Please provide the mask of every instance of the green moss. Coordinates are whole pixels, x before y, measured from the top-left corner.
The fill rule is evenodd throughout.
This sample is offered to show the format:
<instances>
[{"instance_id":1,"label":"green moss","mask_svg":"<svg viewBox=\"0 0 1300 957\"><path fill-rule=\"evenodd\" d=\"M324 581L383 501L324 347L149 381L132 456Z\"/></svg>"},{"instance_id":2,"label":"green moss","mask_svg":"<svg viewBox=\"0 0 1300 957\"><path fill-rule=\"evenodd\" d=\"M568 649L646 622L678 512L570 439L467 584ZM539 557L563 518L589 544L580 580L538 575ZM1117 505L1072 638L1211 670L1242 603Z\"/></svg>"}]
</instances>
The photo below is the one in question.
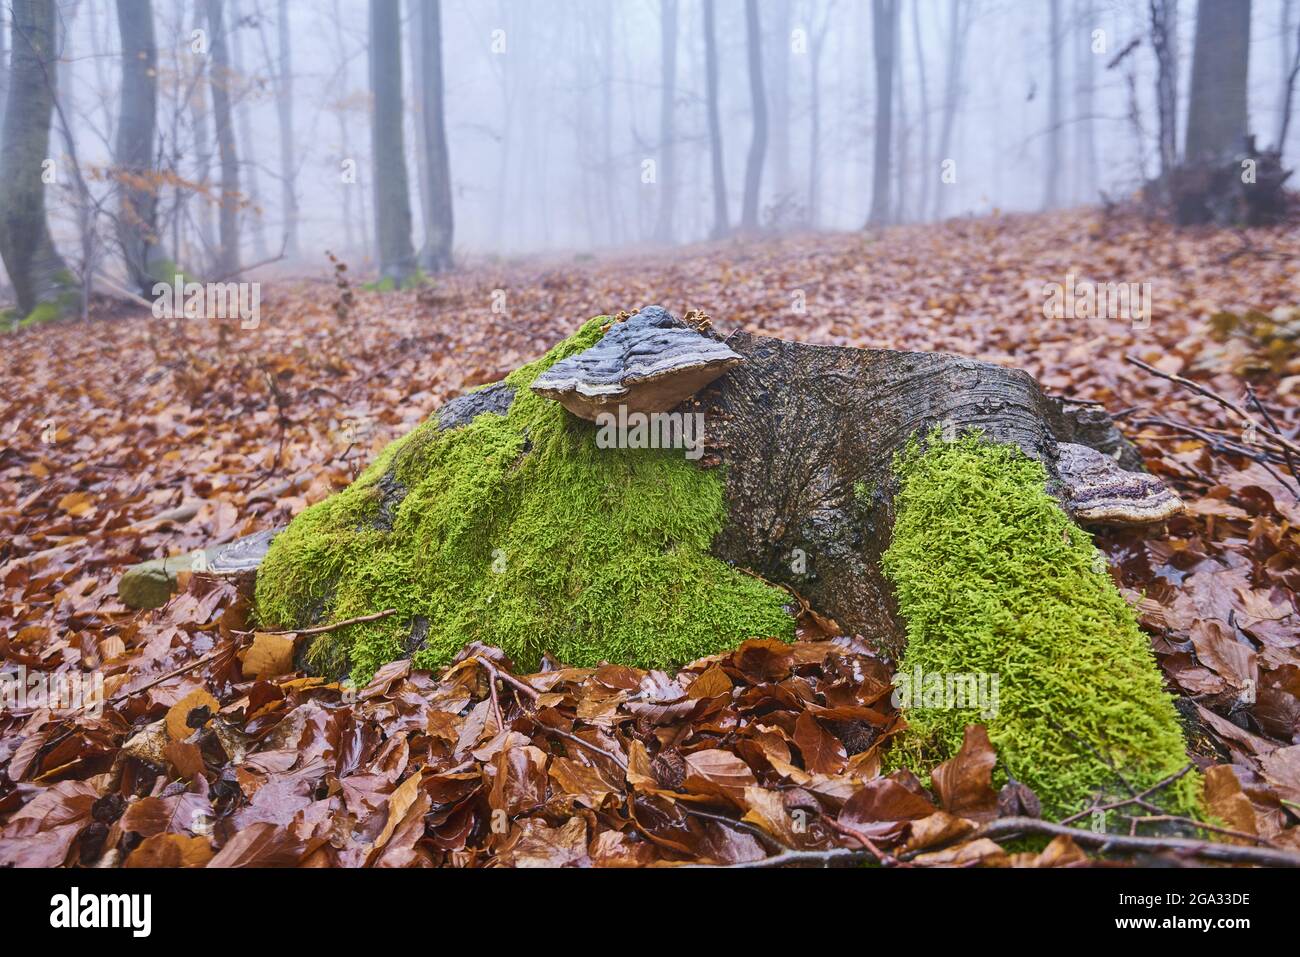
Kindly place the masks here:
<instances>
[{"instance_id":1,"label":"green moss","mask_svg":"<svg viewBox=\"0 0 1300 957\"><path fill-rule=\"evenodd\" d=\"M935 433L924 451L914 441L894 464L901 483L892 542L883 560L907 626L907 646L899 670L914 679L919 668L923 689L930 675L997 675L997 714L988 717L975 709L929 708L923 698L904 709L910 728L893 760L922 771L957 752L967 723L984 723L1002 761L1001 770L1036 790L1049 816L1079 809L1096 793L1128 796L1120 776L1136 787L1150 786L1188 764L1173 703L1133 613L1104 570L1097 570L1090 536L1073 524L1045 489L1046 471L1015 447L987 444L974 437L943 443ZM1183 814L1195 809L1199 782L1193 772L1165 792L1162 803Z\"/></svg>"},{"instance_id":2,"label":"green moss","mask_svg":"<svg viewBox=\"0 0 1300 957\"><path fill-rule=\"evenodd\" d=\"M707 551L725 516L722 477L688 462L681 451L598 449L594 427L527 388L551 364L597 342L608 317L598 317L536 362L515 371L505 380L517 391L506 416L483 414L463 428L440 432L434 416L394 444L349 488L302 513L275 541L259 572L256 597L260 619L266 626L300 626L314 616L330 622L396 607L398 615L324 635L310 648L309 661L319 671L336 674L348 668L359 682L386 662L405 655L416 619L427 621L428 631L414 659L422 667L442 666L469 641L501 646L521 668L534 669L546 651L568 664L588 667L604 660L646 667L672 667L761 635L793 638L793 623L784 609L785 594L711 557ZM394 482L407 490L395 505Z\"/></svg>"}]
</instances>

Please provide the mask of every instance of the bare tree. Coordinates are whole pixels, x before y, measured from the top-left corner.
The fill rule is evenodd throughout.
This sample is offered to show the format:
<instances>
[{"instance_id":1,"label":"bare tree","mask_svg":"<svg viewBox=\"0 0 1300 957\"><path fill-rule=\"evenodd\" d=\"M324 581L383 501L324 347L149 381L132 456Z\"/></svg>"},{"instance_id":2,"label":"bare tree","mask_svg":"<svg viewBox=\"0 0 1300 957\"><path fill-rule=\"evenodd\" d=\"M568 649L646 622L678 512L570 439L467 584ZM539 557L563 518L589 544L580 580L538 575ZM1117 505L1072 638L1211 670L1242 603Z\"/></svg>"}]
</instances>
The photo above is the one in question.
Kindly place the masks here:
<instances>
[{"instance_id":1,"label":"bare tree","mask_svg":"<svg viewBox=\"0 0 1300 957\"><path fill-rule=\"evenodd\" d=\"M1048 55L1050 70L1048 101L1049 107L1043 207L1050 210L1060 205L1061 144L1062 136L1062 72L1059 46L1061 31L1061 0L1049 0Z\"/></svg>"},{"instance_id":2,"label":"bare tree","mask_svg":"<svg viewBox=\"0 0 1300 957\"><path fill-rule=\"evenodd\" d=\"M1078 123L1076 129L1078 171L1078 198L1091 203L1096 197L1098 183L1098 161L1096 144L1095 101L1095 55L1092 51L1092 36L1095 14L1094 0L1076 0L1075 21L1081 26L1080 35L1074 41L1077 93Z\"/></svg>"},{"instance_id":3,"label":"bare tree","mask_svg":"<svg viewBox=\"0 0 1300 957\"><path fill-rule=\"evenodd\" d=\"M723 148L718 100L718 59L715 17L715 0L703 0L706 77L706 94L713 191L713 221L712 236L716 239L724 237L730 229Z\"/></svg>"},{"instance_id":4,"label":"bare tree","mask_svg":"<svg viewBox=\"0 0 1300 957\"><path fill-rule=\"evenodd\" d=\"M369 12L370 60L370 81L373 100L371 130L375 225L381 276L397 286L404 285L415 270L409 191L405 154L402 107L402 50L399 0L370 0Z\"/></svg>"},{"instance_id":5,"label":"bare tree","mask_svg":"<svg viewBox=\"0 0 1300 957\"><path fill-rule=\"evenodd\" d=\"M116 6L122 53L121 107L115 149L115 172L119 181L120 197L117 231L129 283L142 295L150 294L155 278L153 269L158 243L156 220L158 181L154 160L157 107L157 53L154 30L152 0L117 0Z\"/></svg>"},{"instance_id":6,"label":"bare tree","mask_svg":"<svg viewBox=\"0 0 1300 957\"><path fill-rule=\"evenodd\" d=\"M1280 111L1275 148L1279 155L1285 151L1286 141L1294 103L1294 95L1297 78L1300 73L1300 27L1297 27L1293 49L1288 60L1285 55L1289 49L1291 17L1293 10L1293 0L1284 0L1283 45L1285 72L1283 79L1283 90L1280 100Z\"/></svg>"},{"instance_id":7,"label":"bare tree","mask_svg":"<svg viewBox=\"0 0 1300 957\"><path fill-rule=\"evenodd\" d=\"M1247 96L1251 0L1199 0L1191 80L1191 88L1185 156L1190 160L1226 154L1239 148L1248 131Z\"/></svg>"},{"instance_id":8,"label":"bare tree","mask_svg":"<svg viewBox=\"0 0 1300 957\"><path fill-rule=\"evenodd\" d=\"M445 118L441 11L441 0L423 0L420 4L420 114L418 126L421 130L424 147L424 165L427 180L423 194L425 244L420 256L421 267L430 272L442 272L451 268L454 224L450 161Z\"/></svg>"},{"instance_id":9,"label":"bare tree","mask_svg":"<svg viewBox=\"0 0 1300 957\"><path fill-rule=\"evenodd\" d=\"M810 227L817 228L820 222L820 211L822 167L821 162L821 67L825 44L835 0L830 0L821 10L821 19L812 28L810 43L809 109L810 113L809 132L808 222Z\"/></svg>"},{"instance_id":10,"label":"bare tree","mask_svg":"<svg viewBox=\"0 0 1300 957\"><path fill-rule=\"evenodd\" d=\"M928 215L930 190L932 178L929 105L925 66L925 60L919 20L919 13L922 0L912 0L911 7L912 38L917 64L919 95L920 100L919 111L921 127L920 159L919 168L925 172L921 179L918 208L921 219Z\"/></svg>"},{"instance_id":11,"label":"bare tree","mask_svg":"<svg viewBox=\"0 0 1300 957\"><path fill-rule=\"evenodd\" d=\"M954 160L951 154L952 136L958 112L961 91L963 62L966 36L969 29L969 0L949 0L949 29L943 113L941 122L938 157L942 165ZM949 190L940 187L936 193L934 218L942 218Z\"/></svg>"},{"instance_id":12,"label":"bare tree","mask_svg":"<svg viewBox=\"0 0 1300 957\"><path fill-rule=\"evenodd\" d=\"M214 123L221 173L221 198L219 210L219 249L214 268L218 276L223 278L236 275L240 271L239 216L242 199L230 93L233 82L224 21L224 0L207 0L207 20L210 32L211 78Z\"/></svg>"},{"instance_id":13,"label":"bare tree","mask_svg":"<svg viewBox=\"0 0 1300 957\"><path fill-rule=\"evenodd\" d=\"M770 147L772 175L772 192L781 204L791 198L790 102L791 0L770 0L768 5L772 12L768 58L771 76L769 87L771 94L772 132Z\"/></svg>"},{"instance_id":14,"label":"bare tree","mask_svg":"<svg viewBox=\"0 0 1300 957\"><path fill-rule=\"evenodd\" d=\"M208 105L208 90L212 80L213 72L210 61L210 47L205 46L198 60L198 76L189 89L197 180L205 194L199 197L198 224L199 241L204 259L210 261L217 244L210 198L211 149L209 128L211 121ZM201 34L207 34L205 26L207 15L206 0L195 0L194 27Z\"/></svg>"},{"instance_id":15,"label":"bare tree","mask_svg":"<svg viewBox=\"0 0 1300 957\"><path fill-rule=\"evenodd\" d=\"M280 146L280 167L281 189L284 223L283 237L285 254L292 259L299 255L299 209L296 188L297 171L294 126L294 80L290 36L291 29L288 0L279 0L277 12L277 115Z\"/></svg>"},{"instance_id":16,"label":"bare tree","mask_svg":"<svg viewBox=\"0 0 1300 957\"><path fill-rule=\"evenodd\" d=\"M658 176L660 199L655 235L656 242L671 243L673 239L676 197L675 186L675 133L674 129L678 27L677 22L678 7L677 0L660 0L661 12L661 43L660 158Z\"/></svg>"},{"instance_id":17,"label":"bare tree","mask_svg":"<svg viewBox=\"0 0 1300 957\"><path fill-rule=\"evenodd\" d=\"M1150 0L1150 21L1151 39L1157 62L1157 112L1159 147L1162 176L1177 166L1177 100L1178 57L1177 34L1178 0Z\"/></svg>"},{"instance_id":18,"label":"bare tree","mask_svg":"<svg viewBox=\"0 0 1300 957\"><path fill-rule=\"evenodd\" d=\"M741 229L752 231L757 230L760 192L768 135L767 103L763 75L761 28L757 0L746 0L745 9L748 68L753 127L746 167L741 222Z\"/></svg>"},{"instance_id":19,"label":"bare tree","mask_svg":"<svg viewBox=\"0 0 1300 957\"><path fill-rule=\"evenodd\" d=\"M249 95L254 85L244 55L243 33L246 24L241 12L240 0L230 0L230 47L232 56L234 77L239 81L238 95L234 97L235 109L244 167L247 173L247 192L249 199L256 207L250 230L253 238L255 255L260 259L269 258L269 250L266 243L264 218L260 206L263 196L259 180L259 169L255 149Z\"/></svg>"},{"instance_id":20,"label":"bare tree","mask_svg":"<svg viewBox=\"0 0 1300 957\"><path fill-rule=\"evenodd\" d=\"M876 87L876 109L872 199L869 222L873 224L884 224L890 220L890 166L893 142L893 85L895 69L898 7L897 0L872 0L872 25Z\"/></svg>"},{"instance_id":21,"label":"bare tree","mask_svg":"<svg viewBox=\"0 0 1300 957\"><path fill-rule=\"evenodd\" d=\"M0 160L0 251L14 290L19 314L29 316L41 305L49 307L52 317L66 311L74 303L79 290L51 238L45 207L45 179L50 170L49 145L52 112L55 98L55 0L11 0L12 48Z\"/></svg>"}]
</instances>

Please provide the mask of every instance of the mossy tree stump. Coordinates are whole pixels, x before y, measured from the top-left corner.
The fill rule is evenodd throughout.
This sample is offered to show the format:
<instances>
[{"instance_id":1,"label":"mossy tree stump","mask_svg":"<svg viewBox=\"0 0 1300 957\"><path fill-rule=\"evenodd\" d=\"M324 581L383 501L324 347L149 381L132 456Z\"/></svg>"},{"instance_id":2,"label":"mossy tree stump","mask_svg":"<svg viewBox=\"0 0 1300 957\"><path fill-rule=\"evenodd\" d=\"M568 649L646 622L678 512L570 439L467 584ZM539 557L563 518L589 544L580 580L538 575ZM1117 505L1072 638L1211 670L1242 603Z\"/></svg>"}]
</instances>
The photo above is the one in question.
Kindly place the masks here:
<instances>
[{"instance_id":1,"label":"mossy tree stump","mask_svg":"<svg viewBox=\"0 0 1300 957\"><path fill-rule=\"evenodd\" d=\"M319 672L365 679L386 661L409 656L422 666L440 667L472 640L502 647L524 670L538 667L544 655L578 667L606 661L666 669L757 637L793 638L786 585L849 631L864 635L902 665L954 673L1003 670L1009 713L986 722L1011 774L1042 790L1054 809L1113 786L1115 771L1148 786L1183 760L1175 712L1132 614L1111 583L1099 555L1065 511L1148 521L1172 513L1178 501L1153 478L1139 473L1140 459L1102 411L1052 400L1027 373L956 356L816 346L736 333L724 342L739 364L709 345L698 357L727 366L723 375L672 411L703 418L705 455L687 456L681 448L602 447L600 428L529 387L561 361L566 374L547 376L538 391L584 391L578 407L591 412L611 382L633 385L667 364L640 357L637 375L609 374L609 344L597 351L601 378L592 386L575 373L615 320L599 316L536 362L451 403L393 445L348 489L302 514L273 543L257 579L257 610L265 627L298 628L396 609L398 614L323 634L305 648L305 664ZM982 720L968 711L925 721L912 742L937 764L961 741L954 728ZM934 503L951 502L952 523L944 525ZM1059 775L1073 753L1081 759L1069 775ZM1046 706L1060 722L1036 720ZM1190 806L1185 789L1173 803Z\"/></svg>"}]
</instances>

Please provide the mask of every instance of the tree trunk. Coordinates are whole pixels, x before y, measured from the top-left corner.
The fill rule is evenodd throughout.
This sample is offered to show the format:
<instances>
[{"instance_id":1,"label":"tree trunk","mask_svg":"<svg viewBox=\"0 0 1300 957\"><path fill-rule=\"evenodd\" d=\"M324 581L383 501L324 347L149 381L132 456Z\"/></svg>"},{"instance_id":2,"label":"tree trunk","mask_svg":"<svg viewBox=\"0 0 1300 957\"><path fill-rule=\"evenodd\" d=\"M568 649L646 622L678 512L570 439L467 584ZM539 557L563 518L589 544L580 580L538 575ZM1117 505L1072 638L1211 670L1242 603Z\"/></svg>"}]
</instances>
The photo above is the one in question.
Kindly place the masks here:
<instances>
[{"instance_id":1,"label":"tree trunk","mask_svg":"<svg viewBox=\"0 0 1300 957\"><path fill-rule=\"evenodd\" d=\"M661 0L661 95L660 99L659 148L660 159L658 178L660 202L654 236L656 242L669 244L673 241L676 194L675 189L675 134L674 130L678 25L677 21L678 7L677 0Z\"/></svg>"},{"instance_id":2,"label":"tree trunk","mask_svg":"<svg viewBox=\"0 0 1300 957\"><path fill-rule=\"evenodd\" d=\"M427 180L423 197L425 244L421 256L421 265L427 272L436 273L451 269L454 231L453 203L449 152L446 132L441 17L441 0L424 0L419 4L421 48L420 65L421 106L419 126L423 131Z\"/></svg>"},{"instance_id":3,"label":"tree trunk","mask_svg":"<svg viewBox=\"0 0 1300 957\"><path fill-rule=\"evenodd\" d=\"M278 56L277 71L277 115L279 132L281 184L284 225L283 237L285 254L290 260L299 257L299 209L296 191L296 178L297 172L294 127L294 81L291 54L289 10L288 0L279 0L277 19Z\"/></svg>"},{"instance_id":4,"label":"tree trunk","mask_svg":"<svg viewBox=\"0 0 1300 957\"><path fill-rule=\"evenodd\" d=\"M9 35L8 12L8 7L0 7L0 129L3 129L3 119L7 103L9 83L9 72L8 39Z\"/></svg>"},{"instance_id":5,"label":"tree trunk","mask_svg":"<svg viewBox=\"0 0 1300 957\"><path fill-rule=\"evenodd\" d=\"M1162 176L1166 176L1177 165L1178 61L1177 28L1178 0L1151 0L1151 38L1157 61L1157 96L1158 134Z\"/></svg>"},{"instance_id":6,"label":"tree trunk","mask_svg":"<svg viewBox=\"0 0 1300 957\"><path fill-rule=\"evenodd\" d=\"M1078 87L1078 126L1076 132L1078 143L1078 198L1087 204L1096 200L1098 185L1098 162L1096 142L1096 126L1093 114L1095 106L1095 56L1091 48L1095 14L1093 0L1077 0L1076 17L1082 36L1072 40L1076 55L1076 67Z\"/></svg>"},{"instance_id":7,"label":"tree trunk","mask_svg":"<svg viewBox=\"0 0 1300 957\"><path fill-rule=\"evenodd\" d=\"M199 269L205 273L211 264L217 245L212 212L210 177L211 173L210 116L207 99L214 72L210 64L210 46L199 58L195 77L189 93L193 124L194 150L196 162L196 178L202 193L198 197L198 229L202 256L186 256L183 261L190 263L200 260ZM204 31L206 19L206 0L196 0L194 30ZM189 196L182 199L182 208L188 205Z\"/></svg>"},{"instance_id":8,"label":"tree trunk","mask_svg":"<svg viewBox=\"0 0 1300 957\"><path fill-rule=\"evenodd\" d=\"M230 65L224 16L224 0L207 0L207 16L210 32L212 70L210 75L213 95L213 115L221 175L221 198L219 214L219 253L214 267L217 278L224 279L234 277L240 271L239 211L242 201L230 93L233 77Z\"/></svg>"},{"instance_id":9,"label":"tree trunk","mask_svg":"<svg viewBox=\"0 0 1300 957\"><path fill-rule=\"evenodd\" d=\"M171 279L154 275L151 268L158 245L156 214L158 191L154 156L157 91L156 86L157 60L151 0L118 0L116 5L122 52L121 110L117 128L115 163L119 179L120 201L117 230L129 283L142 296L151 295L154 279Z\"/></svg>"},{"instance_id":10,"label":"tree trunk","mask_svg":"<svg viewBox=\"0 0 1300 957\"><path fill-rule=\"evenodd\" d=\"M402 60L399 0L370 0L369 51L371 89L373 98L371 132L375 227L381 276L399 286L405 284L416 268L411 236L411 216L404 141L402 94Z\"/></svg>"},{"instance_id":11,"label":"tree trunk","mask_svg":"<svg viewBox=\"0 0 1300 957\"><path fill-rule=\"evenodd\" d=\"M706 77L706 95L712 176L713 218L712 238L718 239L728 235L730 227L723 147L718 99L719 89L718 64L715 17L715 0L703 0Z\"/></svg>"},{"instance_id":12,"label":"tree trunk","mask_svg":"<svg viewBox=\"0 0 1300 957\"><path fill-rule=\"evenodd\" d=\"M347 49L343 36L339 0L332 0L333 35L335 43L335 54L339 64L337 100L334 106L338 129L340 154L338 174L341 188L345 247L349 253L355 251L356 243L353 222L353 196L357 183L344 179L342 165L344 161L353 160L347 115L347 102L349 90Z\"/></svg>"},{"instance_id":13,"label":"tree trunk","mask_svg":"<svg viewBox=\"0 0 1300 957\"><path fill-rule=\"evenodd\" d=\"M55 93L55 0L14 0L8 5L12 18L12 53L0 159L0 253L13 286L19 314L29 317L41 304L51 308L51 318L74 306L77 291L72 277L53 244L45 211L45 176L49 154L50 125Z\"/></svg>"},{"instance_id":14,"label":"tree trunk","mask_svg":"<svg viewBox=\"0 0 1300 957\"><path fill-rule=\"evenodd\" d=\"M748 67L753 125L751 142L747 159L741 221L741 228L746 231L756 231L759 225L759 203L768 132L767 104L763 74L761 28L757 0L746 0L745 7Z\"/></svg>"},{"instance_id":15,"label":"tree trunk","mask_svg":"<svg viewBox=\"0 0 1300 957\"><path fill-rule=\"evenodd\" d=\"M1048 96L1048 126L1047 152L1045 170L1043 208L1049 210L1060 206L1062 115L1062 73L1059 43L1061 31L1060 0L1049 0L1048 56L1050 73Z\"/></svg>"},{"instance_id":16,"label":"tree trunk","mask_svg":"<svg viewBox=\"0 0 1300 957\"><path fill-rule=\"evenodd\" d=\"M923 219L928 215L930 190L933 176L930 140L930 122L924 53L919 22L919 13L922 0L913 0L911 5L912 13L912 38L917 64L919 95L920 99L919 112L921 124L921 137L919 167L923 172L921 179L918 209L919 218Z\"/></svg>"},{"instance_id":17,"label":"tree trunk","mask_svg":"<svg viewBox=\"0 0 1300 957\"><path fill-rule=\"evenodd\" d=\"M940 133L938 158L941 166L955 160L950 154L954 127L958 111L961 89L962 64L967 24L963 15L966 0L950 0L949 11L949 31L943 113ZM951 184L941 180L936 193L934 218L941 219L944 213ZM927 174L933 176L936 171L932 170Z\"/></svg>"},{"instance_id":18,"label":"tree trunk","mask_svg":"<svg viewBox=\"0 0 1300 957\"><path fill-rule=\"evenodd\" d=\"M773 23L770 31L772 40L769 51L772 79L770 86L772 114L771 167L773 172L771 193L783 209L793 197L791 187L790 108L791 14L791 0L776 0L771 5L773 12Z\"/></svg>"},{"instance_id":19,"label":"tree trunk","mask_svg":"<svg viewBox=\"0 0 1300 957\"><path fill-rule=\"evenodd\" d=\"M1280 105L1280 112L1275 149L1280 157L1284 154L1291 116L1293 111L1295 87L1300 71L1300 27L1294 35L1294 47L1290 48L1291 38L1290 27L1291 23L1292 1L1288 0L1285 8L1286 18L1284 24L1284 46L1291 50L1289 58L1284 57L1285 71L1283 79L1283 89Z\"/></svg>"},{"instance_id":20,"label":"tree trunk","mask_svg":"<svg viewBox=\"0 0 1300 957\"><path fill-rule=\"evenodd\" d=\"M266 241L264 197L259 180L259 168L255 149L250 107L247 101L251 78L244 54L243 31L243 20L239 0L231 0L230 13L231 17L230 46L232 56L234 77L239 81L239 94L235 99L235 110L245 169L247 173L247 196L253 207L251 229L255 255L260 261L269 258L270 254Z\"/></svg>"},{"instance_id":21,"label":"tree trunk","mask_svg":"<svg viewBox=\"0 0 1300 957\"><path fill-rule=\"evenodd\" d=\"M893 143L893 84L895 68L895 54L896 20L898 15L897 0L872 0L872 24L876 88L875 92L876 106L872 199L869 222L876 225L888 223L890 219L890 167Z\"/></svg>"},{"instance_id":22,"label":"tree trunk","mask_svg":"<svg viewBox=\"0 0 1300 957\"><path fill-rule=\"evenodd\" d=\"M1251 0L1199 0L1193 60L1185 157L1191 161L1228 155L1242 148L1244 139L1248 132L1247 85L1251 7Z\"/></svg>"}]
</instances>

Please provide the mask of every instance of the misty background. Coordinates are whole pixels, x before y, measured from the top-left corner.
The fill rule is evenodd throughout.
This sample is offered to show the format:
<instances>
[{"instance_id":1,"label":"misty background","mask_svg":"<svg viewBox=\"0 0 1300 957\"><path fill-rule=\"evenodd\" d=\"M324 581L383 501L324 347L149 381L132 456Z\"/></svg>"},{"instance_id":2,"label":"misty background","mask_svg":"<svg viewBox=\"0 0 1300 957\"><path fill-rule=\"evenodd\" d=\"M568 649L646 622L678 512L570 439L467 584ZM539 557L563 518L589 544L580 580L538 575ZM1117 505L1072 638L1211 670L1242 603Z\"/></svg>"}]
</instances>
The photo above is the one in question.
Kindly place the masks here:
<instances>
[{"instance_id":1,"label":"misty background","mask_svg":"<svg viewBox=\"0 0 1300 957\"><path fill-rule=\"evenodd\" d=\"M724 220L716 200L708 105L707 0L442 0L440 7L445 123L457 260L540 252L577 252L693 242L735 231L855 230L868 223L921 222L961 215L1090 204L1129 195L1160 170L1156 56L1149 0L897 0L889 38L871 0L759 0L756 65L745 0L712 0ZM220 273L220 263L327 268L326 249L363 271L376 265L375 180L389 176L372 153L371 5L357 0L189 0L153 3L157 91L155 160L161 173L156 226L167 257L200 274ZM45 198L52 236L74 270L87 222L114 209L114 152L122 111L122 41L114 0L55 0L57 95L48 151L55 162ZM1300 26L1300 1L1256 0L1250 7L1248 116L1261 147L1278 143ZM400 2L401 113L414 247L423 246L422 194L430 188L423 164L421 0ZM1197 2L1159 4L1170 9L1179 151L1188 109ZM223 259L219 234L222 131L230 135L239 174L238 254ZM886 193L872 208L882 122L890 125ZM228 69L215 69L209 28L215 5L221 18ZM767 141L755 147L755 73L759 72ZM98 276L125 283L118 257L102 252ZM1300 132L1292 123L1283 146L1283 161L1296 159ZM746 210L746 180L759 165L756 208ZM232 129L220 130L216 98L228 95ZM882 105L881 57L891 61L888 106ZM17 0L5 0L6 63L13 46L8 28Z\"/></svg>"}]
</instances>

